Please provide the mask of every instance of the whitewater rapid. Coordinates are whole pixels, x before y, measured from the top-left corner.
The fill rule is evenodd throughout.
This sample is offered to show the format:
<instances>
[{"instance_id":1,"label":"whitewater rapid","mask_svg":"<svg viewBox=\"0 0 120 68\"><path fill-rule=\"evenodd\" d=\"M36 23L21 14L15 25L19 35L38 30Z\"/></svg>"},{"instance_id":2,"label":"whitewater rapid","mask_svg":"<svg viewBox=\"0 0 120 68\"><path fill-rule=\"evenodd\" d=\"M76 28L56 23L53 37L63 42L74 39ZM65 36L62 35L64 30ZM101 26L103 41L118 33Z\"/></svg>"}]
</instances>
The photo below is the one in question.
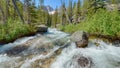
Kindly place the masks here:
<instances>
[{"instance_id":1,"label":"whitewater rapid","mask_svg":"<svg viewBox=\"0 0 120 68\"><path fill-rule=\"evenodd\" d=\"M88 47L84 48L77 48L74 42L70 42L70 35L63 32L56 30L58 29L53 29L49 28L47 33L43 34L44 35L38 34L34 36L26 37L16 40L15 42L3 45L1 45L0 50L0 68L120 68L120 47L116 47L116 46L110 43L105 42L99 39L94 39L89 41ZM19 52L14 55L14 53L9 55L7 52L8 50L8 52L12 50L16 47L24 46L26 44L25 43L30 45L28 46L27 47L27 48ZM60 51L58 50L62 50L60 54L59 52L58 55L56 52ZM53 57L51 62L49 61L51 57ZM95 46L97 45L95 43L99 44L99 46ZM30 41L33 40L33 42L27 42ZM87 65L83 64L83 63L87 63L85 64ZM47 63L44 62L47 61ZM81 61L83 62L82 64Z\"/></svg>"},{"instance_id":2,"label":"whitewater rapid","mask_svg":"<svg viewBox=\"0 0 120 68\"><path fill-rule=\"evenodd\" d=\"M36 67L33 65L32 64L36 62L38 60L39 60L48 58L55 53L53 52L57 50L62 46L63 43L64 45L67 40L68 42L69 36L70 35L60 31L56 30L58 29L51 28L53 29L49 28L48 30L49 31L45 33L41 35L42 34L36 34L35 36L25 37L18 39L14 42L13 43L9 43L4 45L0 45L1 46L0 49L0 68L36 68L37 66ZM15 49L15 51L19 51L19 47L22 48L23 48L23 49L20 50L23 50L19 52L14 55L14 51L11 50ZM26 46L27 44L27 46L28 47L24 49L24 48L25 44ZM47 51L48 53L44 55L44 51L46 53ZM38 63L38 65L41 65L41 63ZM33 40L31 44L31 42L28 41L30 41ZM8 53L10 52L11 54ZM28 46L27 43L28 44L29 44Z\"/></svg>"},{"instance_id":3,"label":"whitewater rapid","mask_svg":"<svg viewBox=\"0 0 120 68\"><path fill-rule=\"evenodd\" d=\"M76 48L75 44L73 43L67 48L64 49L61 54L57 57L56 61L52 64L50 68L120 68L120 47L115 47L114 45L106 43L100 40L96 41L97 40L91 40L93 41L89 42L89 44L87 48ZM88 59L89 60L88 65L87 65L84 67L83 67L78 64L78 60L80 57L84 57ZM97 46L93 43L95 42L99 43L99 46Z\"/></svg>"}]
</instances>

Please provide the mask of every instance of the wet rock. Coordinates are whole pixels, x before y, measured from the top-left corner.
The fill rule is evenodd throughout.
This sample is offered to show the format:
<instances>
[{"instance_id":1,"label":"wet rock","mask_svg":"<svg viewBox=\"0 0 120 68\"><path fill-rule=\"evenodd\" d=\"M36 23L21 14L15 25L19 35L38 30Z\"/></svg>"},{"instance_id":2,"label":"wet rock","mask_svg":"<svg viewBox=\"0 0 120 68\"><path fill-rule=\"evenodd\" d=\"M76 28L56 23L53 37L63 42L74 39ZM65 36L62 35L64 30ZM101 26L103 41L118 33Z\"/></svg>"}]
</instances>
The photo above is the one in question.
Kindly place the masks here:
<instances>
[{"instance_id":1,"label":"wet rock","mask_svg":"<svg viewBox=\"0 0 120 68\"><path fill-rule=\"evenodd\" d=\"M71 41L76 42L74 43L78 46L77 47L81 48L81 47L85 48L83 47L87 47L88 43L88 34L86 32L82 31L78 31L74 33L73 33L71 37Z\"/></svg>"},{"instance_id":2,"label":"wet rock","mask_svg":"<svg viewBox=\"0 0 120 68\"><path fill-rule=\"evenodd\" d=\"M28 48L29 47L23 46L15 46L17 47L12 48L14 49L8 50L4 53L7 53L7 55L15 55L13 56L17 55Z\"/></svg>"},{"instance_id":3,"label":"wet rock","mask_svg":"<svg viewBox=\"0 0 120 68\"><path fill-rule=\"evenodd\" d=\"M96 42L94 43L97 47L98 46L101 44Z\"/></svg>"},{"instance_id":4,"label":"wet rock","mask_svg":"<svg viewBox=\"0 0 120 68\"><path fill-rule=\"evenodd\" d=\"M117 47L120 47L120 40L116 40L112 42L113 45Z\"/></svg>"},{"instance_id":5,"label":"wet rock","mask_svg":"<svg viewBox=\"0 0 120 68\"><path fill-rule=\"evenodd\" d=\"M49 52L52 48L53 50L53 45L54 45L52 41L50 42L48 41L46 37L41 36L33 39L31 39L24 43L18 45L13 48L10 49L6 51L5 52L6 53L11 56L12 55L17 55L15 56L22 55L23 56L25 51L26 54L25 55L37 54L45 52ZM4 52L3 52L3 53L4 53Z\"/></svg>"},{"instance_id":6,"label":"wet rock","mask_svg":"<svg viewBox=\"0 0 120 68\"><path fill-rule=\"evenodd\" d=\"M47 32L48 28L47 26L43 25L38 25L40 26L36 26L37 30L38 33L42 33Z\"/></svg>"},{"instance_id":7,"label":"wet rock","mask_svg":"<svg viewBox=\"0 0 120 68\"><path fill-rule=\"evenodd\" d=\"M88 57L82 56L74 56L73 59L74 65L76 65L76 68L91 68L91 67L93 64L92 59Z\"/></svg>"},{"instance_id":8,"label":"wet rock","mask_svg":"<svg viewBox=\"0 0 120 68\"><path fill-rule=\"evenodd\" d=\"M77 62L78 62L78 63L81 67L85 67L89 64L89 60L88 59L84 57L80 57Z\"/></svg>"}]
</instances>

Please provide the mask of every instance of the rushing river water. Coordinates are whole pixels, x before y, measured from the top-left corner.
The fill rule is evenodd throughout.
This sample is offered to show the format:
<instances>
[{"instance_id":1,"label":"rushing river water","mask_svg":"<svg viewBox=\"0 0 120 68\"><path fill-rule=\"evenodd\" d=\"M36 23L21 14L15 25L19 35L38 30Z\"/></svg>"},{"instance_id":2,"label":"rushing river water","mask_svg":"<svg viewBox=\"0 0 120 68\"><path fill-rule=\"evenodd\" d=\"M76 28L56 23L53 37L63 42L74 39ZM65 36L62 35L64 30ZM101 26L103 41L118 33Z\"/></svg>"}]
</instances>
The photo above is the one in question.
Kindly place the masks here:
<instances>
[{"instance_id":1,"label":"rushing river water","mask_svg":"<svg viewBox=\"0 0 120 68\"><path fill-rule=\"evenodd\" d=\"M69 36L70 35L63 32L59 31L55 29L49 29L48 32L42 35L38 34L34 36L29 37L25 37L17 40L13 43L5 44L6 45L1 45L0 50L0 68L120 68L120 47L116 47L113 45L109 43L105 43L105 42L101 40L97 40L97 39L89 41L88 47L86 48L77 48L73 42L70 42ZM95 43L99 44L99 46L95 46L97 45ZM59 50L61 51L59 54Z\"/></svg>"}]
</instances>

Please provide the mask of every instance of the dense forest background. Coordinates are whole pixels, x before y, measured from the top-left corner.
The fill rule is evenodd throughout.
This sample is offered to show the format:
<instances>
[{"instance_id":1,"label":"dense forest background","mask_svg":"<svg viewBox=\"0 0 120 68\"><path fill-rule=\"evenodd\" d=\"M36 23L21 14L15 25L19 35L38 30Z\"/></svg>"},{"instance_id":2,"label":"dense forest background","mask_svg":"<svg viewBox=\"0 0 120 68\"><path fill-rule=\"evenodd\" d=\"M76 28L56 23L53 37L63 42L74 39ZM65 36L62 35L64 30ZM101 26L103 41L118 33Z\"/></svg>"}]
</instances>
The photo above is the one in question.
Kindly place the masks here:
<instances>
[{"instance_id":1,"label":"dense forest background","mask_svg":"<svg viewBox=\"0 0 120 68\"><path fill-rule=\"evenodd\" d=\"M1 0L0 3L0 41L9 41L12 39L14 39L22 36L27 34L31 34L35 32L36 32L35 27L37 25L43 24L50 27L60 28L62 30L66 32L72 33L77 30L83 30L91 33L107 35L114 36L120 36L120 23L119 25L120 19L120 0L84 0L84 1L82 4L80 0L76 1L78 2L74 2L71 0L69 0L69 4L67 6L66 3L65 4L64 0L61 0L61 5L60 7L56 7L56 9L54 9L54 13L50 14L49 11L45 11L45 9L44 0L39 0L39 6L36 6L36 1L34 0Z\"/></svg>"}]
</instances>

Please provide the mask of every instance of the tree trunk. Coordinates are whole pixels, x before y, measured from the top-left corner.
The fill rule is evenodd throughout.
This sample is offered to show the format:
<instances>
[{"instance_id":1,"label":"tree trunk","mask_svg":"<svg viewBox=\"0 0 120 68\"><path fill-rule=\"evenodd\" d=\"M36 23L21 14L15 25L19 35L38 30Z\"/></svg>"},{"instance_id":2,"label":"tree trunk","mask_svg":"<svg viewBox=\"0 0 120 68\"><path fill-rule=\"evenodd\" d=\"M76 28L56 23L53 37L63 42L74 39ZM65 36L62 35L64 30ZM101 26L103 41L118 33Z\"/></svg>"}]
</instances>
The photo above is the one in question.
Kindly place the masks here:
<instances>
[{"instance_id":1,"label":"tree trunk","mask_svg":"<svg viewBox=\"0 0 120 68\"><path fill-rule=\"evenodd\" d=\"M2 17L3 23L6 23L6 18L3 10L1 6L0 5L0 10L2 14Z\"/></svg>"},{"instance_id":2,"label":"tree trunk","mask_svg":"<svg viewBox=\"0 0 120 68\"><path fill-rule=\"evenodd\" d=\"M12 0L12 2L16 11L17 11L18 15L22 21L24 23L25 23L23 18L22 15L21 15L17 5L15 1L16 0Z\"/></svg>"},{"instance_id":3,"label":"tree trunk","mask_svg":"<svg viewBox=\"0 0 120 68\"><path fill-rule=\"evenodd\" d=\"M10 3L10 0L6 0L6 18L7 20L10 15L9 10Z\"/></svg>"},{"instance_id":4,"label":"tree trunk","mask_svg":"<svg viewBox=\"0 0 120 68\"><path fill-rule=\"evenodd\" d=\"M30 10L29 5L30 5L29 0L24 1L26 2L27 14L27 23L31 24L29 23L31 23L30 18L30 12L29 8Z\"/></svg>"},{"instance_id":5,"label":"tree trunk","mask_svg":"<svg viewBox=\"0 0 120 68\"><path fill-rule=\"evenodd\" d=\"M72 23L70 19L66 10L66 8L64 8L64 11L67 19L69 23Z\"/></svg>"},{"instance_id":6,"label":"tree trunk","mask_svg":"<svg viewBox=\"0 0 120 68\"><path fill-rule=\"evenodd\" d=\"M64 4L63 0L61 0L62 7L63 11L61 12L64 12L68 22L71 23L71 21L69 17L65 7L65 2Z\"/></svg>"}]
</instances>

